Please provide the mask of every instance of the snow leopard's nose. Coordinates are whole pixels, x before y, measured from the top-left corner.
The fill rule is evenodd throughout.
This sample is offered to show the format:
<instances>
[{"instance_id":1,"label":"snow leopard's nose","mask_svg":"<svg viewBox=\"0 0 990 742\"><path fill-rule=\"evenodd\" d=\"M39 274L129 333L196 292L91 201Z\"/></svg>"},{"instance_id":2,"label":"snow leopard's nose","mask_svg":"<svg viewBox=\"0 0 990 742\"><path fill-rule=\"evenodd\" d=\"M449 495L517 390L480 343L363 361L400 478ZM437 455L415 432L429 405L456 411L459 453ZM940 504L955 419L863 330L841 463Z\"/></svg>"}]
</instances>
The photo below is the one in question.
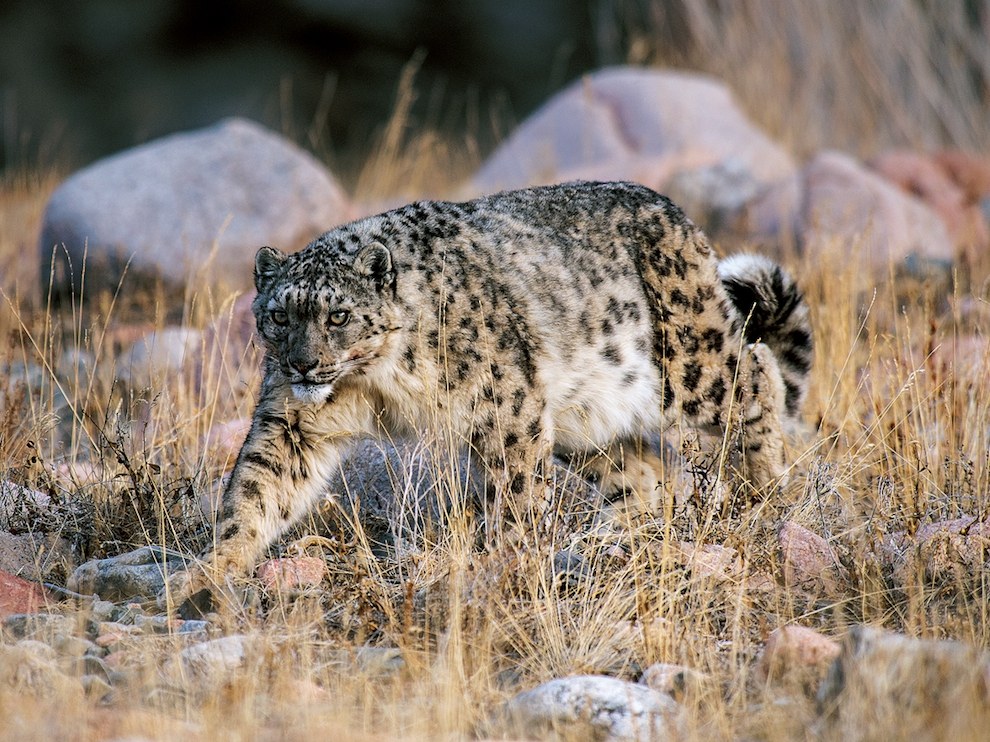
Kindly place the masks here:
<instances>
[{"instance_id":1,"label":"snow leopard's nose","mask_svg":"<svg viewBox=\"0 0 990 742\"><path fill-rule=\"evenodd\" d=\"M290 368L299 373L300 375L305 376L318 365L318 360L314 358L294 357L290 356L288 360Z\"/></svg>"}]
</instances>

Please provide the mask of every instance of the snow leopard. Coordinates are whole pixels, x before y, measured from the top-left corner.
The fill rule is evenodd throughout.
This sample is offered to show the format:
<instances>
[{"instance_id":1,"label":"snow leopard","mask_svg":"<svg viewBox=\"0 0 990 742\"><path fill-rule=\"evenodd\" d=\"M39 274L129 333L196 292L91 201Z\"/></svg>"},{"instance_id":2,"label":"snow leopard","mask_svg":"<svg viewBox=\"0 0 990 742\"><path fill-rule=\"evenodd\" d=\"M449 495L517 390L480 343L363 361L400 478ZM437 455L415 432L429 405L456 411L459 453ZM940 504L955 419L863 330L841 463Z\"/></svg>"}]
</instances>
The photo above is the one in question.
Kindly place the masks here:
<instances>
[{"instance_id":1,"label":"snow leopard","mask_svg":"<svg viewBox=\"0 0 990 742\"><path fill-rule=\"evenodd\" d=\"M577 182L503 192L463 202L419 201L330 230L293 255L265 246L256 253L253 311L265 353L260 394L249 431L228 481L213 544L196 567L170 578L168 600L179 601L223 583L225 576L248 572L266 549L316 503L353 443L366 436L425 436L437 431L474 453L513 526L533 535L554 497L545 477L552 454L585 452L598 462L598 486L605 490L623 488L616 450L642 451L641 440L680 421L704 431L737 436L744 475L760 492L770 492L786 473L782 425L800 415L814 352L808 307L795 281L776 262L751 254L719 260L704 233L665 196L631 182ZM649 460L632 464L654 470Z\"/></svg>"}]
</instances>

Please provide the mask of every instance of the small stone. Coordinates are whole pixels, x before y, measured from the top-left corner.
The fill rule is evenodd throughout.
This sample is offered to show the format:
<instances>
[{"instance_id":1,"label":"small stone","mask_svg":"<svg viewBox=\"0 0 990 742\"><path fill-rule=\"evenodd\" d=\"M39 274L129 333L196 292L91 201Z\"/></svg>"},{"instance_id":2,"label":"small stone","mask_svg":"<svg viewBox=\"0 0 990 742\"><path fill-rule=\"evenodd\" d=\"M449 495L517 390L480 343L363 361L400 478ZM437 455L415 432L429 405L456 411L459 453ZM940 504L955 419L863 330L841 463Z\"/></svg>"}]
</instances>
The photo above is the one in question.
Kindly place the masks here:
<instances>
[{"instance_id":1,"label":"small stone","mask_svg":"<svg viewBox=\"0 0 990 742\"><path fill-rule=\"evenodd\" d=\"M687 565L691 567L694 577L736 581L742 578L743 572L743 562L736 549L716 544L706 544L698 545L688 542L682 542L680 546L682 557Z\"/></svg>"},{"instance_id":2,"label":"small stone","mask_svg":"<svg viewBox=\"0 0 990 742\"><path fill-rule=\"evenodd\" d=\"M3 622L3 628L16 638L43 639L47 640L56 637L73 633L77 625L73 618L59 614L51 613L32 613L30 614L18 614L7 616Z\"/></svg>"},{"instance_id":3,"label":"small stone","mask_svg":"<svg viewBox=\"0 0 990 742\"><path fill-rule=\"evenodd\" d=\"M104 665L110 670L117 673L134 669L143 665L144 661L140 653L124 649L115 649L103 658Z\"/></svg>"},{"instance_id":4,"label":"small stone","mask_svg":"<svg viewBox=\"0 0 990 742\"><path fill-rule=\"evenodd\" d=\"M910 585L921 579L930 584L948 583L959 584L959 580L980 579L990 552L990 521L982 521L973 517L962 517L954 519L926 524L919 528L913 537L905 533L892 534L885 544L888 558L893 566L893 574L895 581L902 585Z\"/></svg>"},{"instance_id":5,"label":"small stone","mask_svg":"<svg viewBox=\"0 0 990 742\"><path fill-rule=\"evenodd\" d=\"M574 590L591 575L591 568L580 553L572 550L561 550L554 553L552 563L554 584L563 593Z\"/></svg>"},{"instance_id":6,"label":"small stone","mask_svg":"<svg viewBox=\"0 0 990 742\"><path fill-rule=\"evenodd\" d=\"M75 659L79 659L87 655L91 655L100 651L100 647L92 641L83 637L74 635L63 635L55 638L52 645L61 656Z\"/></svg>"},{"instance_id":7,"label":"small stone","mask_svg":"<svg viewBox=\"0 0 990 742\"><path fill-rule=\"evenodd\" d=\"M175 633L186 635L208 634L211 625L209 621L193 619L178 620L175 630Z\"/></svg>"},{"instance_id":8,"label":"small stone","mask_svg":"<svg viewBox=\"0 0 990 742\"><path fill-rule=\"evenodd\" d=\"M540 739L592 739L604 742L627 742L674 738L681 732L680 707L671 697L645 686L605 676L575 676L552 680L512 698L505 707L505 716L509 733Z\"/></svg>"},{"instance_id":9,"label":"small stone","mask_svg":"<svg viewBox=\"0 0 990 742\"><path fill-rule=\"evenodd\" d=\"M326 563L322 558L307 556L277 558L269 560L258 566L256 574L266 589L274 591L316 587L321 583L326 572Z\"/></svg>"},{"instance_id":10,"label":"small stone","mask_svg":"<svg viewBox=\"0 0 990 742\"><path fill-rule=\"evenodd\" d=\"M358 648L355 658L358 666L363 672L375 677L385 677L405 668L406 663L401 650L395 647L384 647L364 645Z\"/></svg>"},{"instance_id":11,"label":"small stone","mask_svg":"<svg viewBox=\"0 0 990 742\"><path fill-rule=\"evenodd\" d=\"M90 607L90 619L97 622L109 621L117 607L113 602L103 600L96 598L92 603Z\"/></svg>"},{"instance_id":12,"label":"small stone","mask_svg":"<svg viewBox=\"0 0 990 742\"><path fill-rule=\"evenodd\" d=\"M405 660L400 649L394 647L362 645L355 651L345 649L333 650L325 657L328 663L338 669L341 673L348 674L359 672L373 678L379 678L389 676L405 668Z\"/></svg>"},{"instance_id":13,"label":"small stone","mask_svg":"<svg viewBox=\"0 0 990 742\"><path fill-rule=\"evenodd\" d=\"M228 674L244 665L252 640L247 635L232 635L191 645L180 652L179 660L183 669L199 677L217 679Z\"/></svg>"},{"instance_id":14,"label":"small stone","mask_svg":"<svg viewBox=\"0 0 990 742\"><path fill-rule=\"evenodd\" d=\"M0 569L0 618L17 614L32 613L45 606L49 600L46 592L42 586L28 581Z\"/></svg>"},{"instance_id":15,"label":"small stone","mask_svg":"<svg viewBox=\"0 0 990 742\"><path fill-rule=\"evenodd\" d=\"M145 634L166 634L171 633L177 627L181 620L173 618L167 615L138 615L134 617L134 627L138 629Z\"/></svg>"},{"instance_id":16,"label":"small stone","mask_svg":"<svg viewBox=\"0 0 990 742\"><path fill-rule=\"evenodd\" d=\"M101 622L97 627L95 643L101 647L112 647L131 637L141 634L140 629L132 625L127 625L114 622Z\"/></svg>"},{"instance_id":17,"label":"small stone","mask_svg":"<svg viewBox=\"0 0 990 742\"><path fill-rule=\"evenodd\" d=\"M837 642L812 629L797 625L779 627L771 633L757 661L756 673L764 682L789 688L798 688L808 696L813 695L831 664L839 654L840 648Z\"/></svg>"},{"instance_id":18,"label":"small stone","mask_svg":"<svg viewBox=\"0 0 990 742\"><path fill-rule=\"evenodd\" d=\"M98 675L87 674L80 677L80 682L87 697L94 699L103 699L109 695L113 689L107 679Z\"/></svg>"},{"instance_id":19,"label":"small stone","mask_svg":"<svg viewBox=\"0 0 990 742\"><path fill-rule=\"evenodd\" d=\"M837 555L826 540L806 528L791 521L786 521L778 529L778 538L785 585L789 588L817 595L834 595L838 591L840 562Z\"/></svg>"}]
</instances>

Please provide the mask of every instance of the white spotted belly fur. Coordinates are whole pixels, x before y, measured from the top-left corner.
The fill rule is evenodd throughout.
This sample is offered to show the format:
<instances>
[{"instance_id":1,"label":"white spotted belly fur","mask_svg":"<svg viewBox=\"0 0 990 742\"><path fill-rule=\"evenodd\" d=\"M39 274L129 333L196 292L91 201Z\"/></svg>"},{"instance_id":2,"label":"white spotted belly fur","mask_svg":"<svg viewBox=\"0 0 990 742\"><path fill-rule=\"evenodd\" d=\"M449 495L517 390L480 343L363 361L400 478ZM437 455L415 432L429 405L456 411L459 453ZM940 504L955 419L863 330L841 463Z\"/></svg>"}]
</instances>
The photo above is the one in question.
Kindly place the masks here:
<instances>
[{"instance_id":1,"label":"white spotted belly fur","mask_svg":"<svg viewBox=\"0 0 990 742\"><path fill-rule=\"evenodd\" d=\"M543 368L541 374L547 392L556 448L567 451L586 450L590 447L603 447L617 438L640 433L645 429L656 430L661 426L662 406L659 391L661 382L659 372L650 358L637 354L631 340L620 344L623 362L619 367L605 360L595 348L589 348L567 363L557 359Z\"/></svg>"}]
</instances>

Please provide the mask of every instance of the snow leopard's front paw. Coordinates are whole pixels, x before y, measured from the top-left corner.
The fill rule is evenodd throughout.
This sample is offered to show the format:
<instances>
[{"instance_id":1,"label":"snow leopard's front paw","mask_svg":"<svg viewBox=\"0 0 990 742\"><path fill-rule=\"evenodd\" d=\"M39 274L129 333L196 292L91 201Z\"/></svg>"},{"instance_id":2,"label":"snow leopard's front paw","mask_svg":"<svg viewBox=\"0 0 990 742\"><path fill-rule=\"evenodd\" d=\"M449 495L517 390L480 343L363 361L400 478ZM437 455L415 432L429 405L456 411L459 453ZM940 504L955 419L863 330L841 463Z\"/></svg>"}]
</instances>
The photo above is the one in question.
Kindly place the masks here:
<instances>
[{"instance_id":1,"label":"snow leopard's front paw","mask_svg":"<svg viewBox=\"0 0 990 742\"><path fill-rule=\"evenodd\" d=\"M213 591L216 587L215 583L209 579L202 566L197 564L169 576L163 589L156 598L160 608L176 611L180 618L199 618L215 609Z\"/></svg>"}]
</instances>

